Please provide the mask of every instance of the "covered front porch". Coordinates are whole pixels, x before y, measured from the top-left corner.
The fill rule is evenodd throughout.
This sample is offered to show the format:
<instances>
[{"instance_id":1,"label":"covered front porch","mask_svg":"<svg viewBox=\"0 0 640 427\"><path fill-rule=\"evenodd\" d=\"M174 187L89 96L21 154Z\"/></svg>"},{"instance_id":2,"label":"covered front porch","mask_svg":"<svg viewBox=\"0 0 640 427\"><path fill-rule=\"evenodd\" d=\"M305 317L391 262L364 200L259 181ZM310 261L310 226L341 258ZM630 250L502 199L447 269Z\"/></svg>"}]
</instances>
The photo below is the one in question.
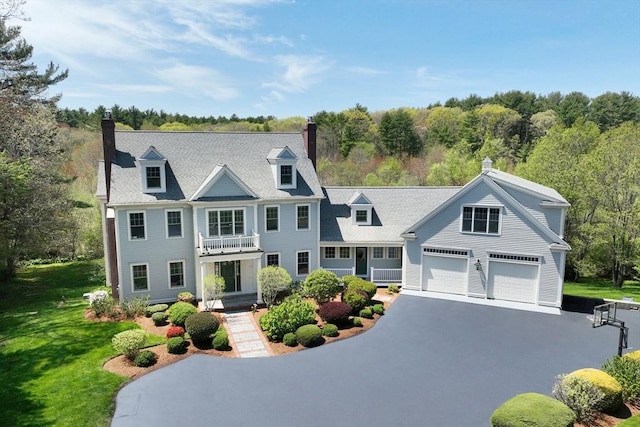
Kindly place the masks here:
<instances>
[{"instance_id":1,"label":"covered front porch","mask_svg":"<svg viewBox=\"0 0 640 427\"><path fill-rule=\"evenodd\" d=\"M337 277L350 276L357 276L381 286L385 286L389 284L402 284L403 278L403 270L402 247L396 246L330 246L326 244L321 247L321 268L333 272Z\"/></svg>"}]
</instances>

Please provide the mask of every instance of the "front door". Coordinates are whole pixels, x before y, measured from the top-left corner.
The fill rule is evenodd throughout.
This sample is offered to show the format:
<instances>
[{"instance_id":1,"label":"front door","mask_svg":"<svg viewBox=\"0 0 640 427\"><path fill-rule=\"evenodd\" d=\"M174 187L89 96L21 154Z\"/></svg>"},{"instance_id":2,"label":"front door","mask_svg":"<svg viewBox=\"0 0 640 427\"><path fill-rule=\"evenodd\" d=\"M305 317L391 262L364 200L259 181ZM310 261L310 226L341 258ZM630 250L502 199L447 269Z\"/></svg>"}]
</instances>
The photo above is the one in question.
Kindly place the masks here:
<instances>
[{"instance_id":1,"label":"front door","mask_svg":"<svg viewBox=\"0 0 640 427\"><path fill-rule=\"evenodd\" d=\"M357 276L366 276L368 271L368 264L367 247L356 247L355 266L355 271Z\"/></svg>"},{"instance_id":2,"label":"front door","mask_svg":"<svg viewBox=\"0 0 640 427\"><path fill-rule=\"evenodd\" d=\"M224 261L222 262L216 263L219 270L218 275L224 278L225 282L225 293L241 292L240 269L240 261Z\"/></svg>"}]
</instances>

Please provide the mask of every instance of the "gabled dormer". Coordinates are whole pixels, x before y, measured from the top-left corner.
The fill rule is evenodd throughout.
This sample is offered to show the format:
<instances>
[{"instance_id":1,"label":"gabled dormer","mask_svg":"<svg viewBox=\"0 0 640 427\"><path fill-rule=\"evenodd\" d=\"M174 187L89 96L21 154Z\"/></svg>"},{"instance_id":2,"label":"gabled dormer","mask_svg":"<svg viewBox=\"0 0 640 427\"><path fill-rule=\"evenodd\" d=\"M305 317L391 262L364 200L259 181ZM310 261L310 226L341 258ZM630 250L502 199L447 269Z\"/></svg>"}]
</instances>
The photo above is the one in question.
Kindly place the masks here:
<instances>
[{"instance_id":1,"label":"gabled dormer","mask_svg":"<svg viewBox=\"0 0 640 427\"><path fill-rule=\"evenodd\" d=\"M297 156L287 146L274 148L267 157L268 162L270 163L277 189L297 189L297 171L296 167L297 161Z\"/></svg>"},{"instance_id":2,"label":"gabled dormer","mask_svg":"<svg viewBox=\"0 0 640 427\"><path fill-rule=\"evenodd\" d=\"M360 225L371 225L372 221L372 215L373 205L371 201L361 192L357 191L350 199L347 204L351 209L351 216L353 224Z\"/></svg>"},{"instance_id":3,"label":"gabled dormer","mask_svg":"<svg viewBox=\"0 0 640 427\"><path fill-rule=\"evenodd\" d=\"M255 199L259 197L235 174L231 171L227 165L221 164L215 166L211 173L209 174L190 198L189 201L204 200L241 199Z\"/></svg>"},{"instance_id":4,"label":"gabled dormer","mask_svg":"<svg viewBox=\"0 0 640 427\"><path fill-rule=\"evenodd\" d=\"M155 147L150 146L147 150L138 160L140 166L142 190L145 193L162 193L166 192L166 159Z\"/></svg>"}]
</instances>

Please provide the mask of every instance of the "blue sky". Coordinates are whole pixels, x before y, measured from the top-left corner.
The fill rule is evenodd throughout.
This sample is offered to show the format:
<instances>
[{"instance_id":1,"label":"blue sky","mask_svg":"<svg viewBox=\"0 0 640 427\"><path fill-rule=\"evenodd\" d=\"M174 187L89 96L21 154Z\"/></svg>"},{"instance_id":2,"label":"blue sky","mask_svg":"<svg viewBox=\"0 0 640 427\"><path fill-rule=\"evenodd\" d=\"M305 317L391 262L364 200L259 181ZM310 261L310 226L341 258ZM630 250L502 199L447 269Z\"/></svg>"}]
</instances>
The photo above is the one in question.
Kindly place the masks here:
<instances>
[{"instance_id":1,"label":"blue sky","mask_svg":"<svg viewBox=\"0 0 640 427\"><path fill-rule=\"evenodd\" d=\"M32 20L11 22L23 26L23 35L34 47L34 61L43 68L50 60L70 70L69 78L54 88L54 93L62 92L61 107L94 109L97 105L146 108L199 116L245 116L273 115L279 118L311 115L321 110L342 111L358 103L374 111L405 107L422 107L454 97L463 98L472 93L485 96L514 89L538 93L580 91L592 97L608 91L628 91L640 96L640 0L593 1L553 0L538 1L298 0L127 1L111 0L27 0L23 13Z\"/></svg>"}]
</instances>

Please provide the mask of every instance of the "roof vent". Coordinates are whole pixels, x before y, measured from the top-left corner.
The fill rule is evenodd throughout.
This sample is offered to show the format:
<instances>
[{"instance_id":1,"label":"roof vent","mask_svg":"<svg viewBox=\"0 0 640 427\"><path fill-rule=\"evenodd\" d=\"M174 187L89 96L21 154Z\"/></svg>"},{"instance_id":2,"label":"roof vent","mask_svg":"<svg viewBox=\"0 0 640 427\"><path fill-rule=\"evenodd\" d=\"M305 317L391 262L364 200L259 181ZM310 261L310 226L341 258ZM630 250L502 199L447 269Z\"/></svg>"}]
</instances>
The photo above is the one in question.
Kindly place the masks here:
<instances>
[{"instance_id":1,"label":"roof vent","mask_svg":"<svg viewBox=\"0 0 640 427\"><path fill-rule=\"evenodd\" d=\"M482 162L482 173L487 172L492 170L492 160L487 156Z\"/></svg>"}]
</instances>

